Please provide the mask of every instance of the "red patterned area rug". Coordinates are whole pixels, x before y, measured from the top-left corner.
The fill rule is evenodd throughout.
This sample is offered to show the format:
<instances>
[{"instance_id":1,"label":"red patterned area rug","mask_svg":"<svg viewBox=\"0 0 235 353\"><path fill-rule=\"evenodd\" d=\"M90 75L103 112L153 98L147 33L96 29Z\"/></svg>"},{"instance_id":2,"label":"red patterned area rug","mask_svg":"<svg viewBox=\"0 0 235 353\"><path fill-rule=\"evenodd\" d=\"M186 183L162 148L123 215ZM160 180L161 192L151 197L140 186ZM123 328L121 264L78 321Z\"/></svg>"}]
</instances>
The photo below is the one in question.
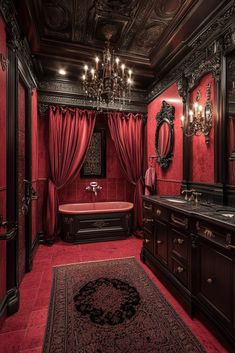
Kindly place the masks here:
<instances>
[{"instance_id":1,"label":"red patterned area rug","mask_svg":"<svg viewBox=\"0 0 235 353\"><path fill-rule=\"evenodd\" d=\"M140 265L134 258L121 259L65 265L54 268L53 284L49 309L47 326L44 341L43 353L158 353L206 353L196 338L149 278Z\"/></svg>"}]
</instances>

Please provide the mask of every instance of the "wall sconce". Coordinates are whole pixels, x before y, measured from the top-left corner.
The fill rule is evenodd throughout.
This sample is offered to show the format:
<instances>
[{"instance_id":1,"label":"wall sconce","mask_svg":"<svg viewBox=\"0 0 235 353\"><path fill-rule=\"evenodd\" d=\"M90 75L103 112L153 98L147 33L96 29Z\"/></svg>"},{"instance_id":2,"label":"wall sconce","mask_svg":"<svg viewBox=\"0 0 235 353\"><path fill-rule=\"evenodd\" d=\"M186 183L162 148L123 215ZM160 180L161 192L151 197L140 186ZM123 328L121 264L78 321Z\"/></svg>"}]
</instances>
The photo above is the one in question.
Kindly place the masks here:
<instances>
[{"instance_id":1,"label":"wall sconce","mask_svg":"<svg viewBox=\"0 0 235 353\"><path fill-rule=\"evenodd\" d=\"M184 116L181 117L182 122L182 126L183 131L186 136L192 136L194 135L199 136L203 134L205 135L205 141L207 145L209 142L209 136L212 125L212 115L211 92L211 85L209 82L206 87L206 102L204 107L201 105L199 103L201 96L200 90L197 91L196 100L193 104L192 108L188 110L190 111L186 120Z\"/></svg>"}]
</instances>

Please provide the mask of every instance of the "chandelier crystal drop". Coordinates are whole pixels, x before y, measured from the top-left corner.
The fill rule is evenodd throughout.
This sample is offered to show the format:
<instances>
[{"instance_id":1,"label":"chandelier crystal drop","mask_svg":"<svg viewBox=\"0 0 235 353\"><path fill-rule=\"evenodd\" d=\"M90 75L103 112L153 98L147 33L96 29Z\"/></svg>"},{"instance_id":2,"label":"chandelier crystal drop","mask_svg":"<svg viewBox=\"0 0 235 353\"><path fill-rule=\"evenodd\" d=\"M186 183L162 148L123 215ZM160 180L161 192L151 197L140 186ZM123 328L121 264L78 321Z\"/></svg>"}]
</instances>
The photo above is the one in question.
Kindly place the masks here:
<instances>
[{"instance_id":1,"label":"chandelier crystal drop","mask_svg":"<svg viewBox=\"0 0 235 353\"><path fill-rule=\"evenodd\" d=\"M95 102L97 109L101 108L103 106L109 106L113 104L118 104L121 110L123 105L124 105L131 100L131 88L133 83L132 70L127 68L124 63L121 63L119 58L114 55L114 50L111 49L109 39L104 50L102 60L97 55L94 60L94 64L90 66L84 64L84 71L82 77L83 89L87 98Z\"/></svg>"}]
</instances>

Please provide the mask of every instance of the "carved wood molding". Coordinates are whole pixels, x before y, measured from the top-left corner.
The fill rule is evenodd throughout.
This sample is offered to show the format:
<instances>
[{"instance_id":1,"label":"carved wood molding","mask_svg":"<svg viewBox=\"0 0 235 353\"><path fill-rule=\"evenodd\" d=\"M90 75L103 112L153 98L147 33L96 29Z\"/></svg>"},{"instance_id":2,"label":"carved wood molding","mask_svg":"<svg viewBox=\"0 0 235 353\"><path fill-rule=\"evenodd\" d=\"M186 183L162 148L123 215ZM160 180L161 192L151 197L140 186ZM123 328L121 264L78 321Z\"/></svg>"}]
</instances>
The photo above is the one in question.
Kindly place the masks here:
<instances>
[{"instance_id":1,"label":"carved wood molding","mask_svg":"<svg viewBox=\"0 0 235 353\"><path fill-rule=\"evenodd\" d=\"M38 84L38 89L43 93L41 94L48 93L56 93L61 95L80 96L78 97L84 100L86 98L81 84L80 82L65 82L57 80L47 80L49 81L43 80L45 81L40 81ZM136 103L144 105L146 104L146 92L142 90L133 90L131 94L131 99L134 104Z\"/></svg>"},{"instance_id":2,"label":"carved wood molding","mask_svg":"<svg viewBox=\"0 0 235 353\"><path fill-rule=\"evenodd\" d=\"M204 32L189 44L192 49L183 61L182 61L162 79L158 79L151 87L147 95L147 101L150 102L176 81L178 85L178 92L185 102L187 95L187 91L196 86L202 76L207 73L211 72L216 80L220 80L221 68L221 55L235 49L235 26L232 21L235 13L235 0L234 0L229 3L229 5L213 22ZM204 45L206 41L208 45ZM186 84L185 78L188 80Z\"/></svg>"},{"instance_id":3,"label":"carved wood molding","mask_svg":"<svg viewBox=\"0 0 235 353\"><path fill-rule=\"evenodd\" d=\"M0 56L0 61L1 67L3 71L6 71L8 64L9 61L8 60L5 56L5 55L1 53Z\"/></svg>"},{"instance_id":4,"label":"carved wood molding","mask_svg":"<svg viewBox=\"0 0 235 353\"><path fill-rule=\"evenodd\" d=\"M48 107L52 104L70 106L74 106L78 107L82 109L87 109L87 108L96 110L96 102L90 102L85 100L85 99L78 97L70 97L66 95L62 96L50 95L39 93L38 98L38 106L39 116L44 117L48 116L47 115L47 111ZM142 104L134 104L128 103L130 104L126 104L123 108L124 111L129 112L146 113L146 104L140 105ZM104 103L101 107L103 111L116 111L120 110L120 106L117 104L111 104L107 107Z\"/></svg>"},{"instance_id":5,"label":"carved wood molding","mask_svg":"<svg viewBox=\"0 0 235 353\"><path fill-rule=\"evenodd\" d=\"M6 24L6 31L7 45L12 51L16 52L17 56L26 68L27 68L29 81L31 86L35 88L36 82L35 77L33 73L33 65L32 61L31 52L27 41L25 37L23 39L19 25L15 16L15 9L12 0L0 0L0 12L2 15Z\"/></svg>"}]
</instances>

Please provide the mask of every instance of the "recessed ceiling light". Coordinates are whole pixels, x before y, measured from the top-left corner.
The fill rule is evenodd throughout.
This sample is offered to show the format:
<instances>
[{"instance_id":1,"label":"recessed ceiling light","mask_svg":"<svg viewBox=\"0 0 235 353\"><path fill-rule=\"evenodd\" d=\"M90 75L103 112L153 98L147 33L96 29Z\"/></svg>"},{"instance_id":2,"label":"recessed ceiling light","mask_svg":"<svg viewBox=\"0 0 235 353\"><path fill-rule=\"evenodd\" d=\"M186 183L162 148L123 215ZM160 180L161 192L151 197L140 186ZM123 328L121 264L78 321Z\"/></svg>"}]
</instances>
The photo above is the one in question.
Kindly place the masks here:
<instances>
[{"instance_id":1,"label":"recessed ceiling light","mask_svg":"<svg viewBox=\"0 0 235 353\"><path fill-rule=\"evenodd\" d=\"M60 69L59 72L60 75L66 75L66 71L64 69Z\"/></svg>"}]
</instances>

